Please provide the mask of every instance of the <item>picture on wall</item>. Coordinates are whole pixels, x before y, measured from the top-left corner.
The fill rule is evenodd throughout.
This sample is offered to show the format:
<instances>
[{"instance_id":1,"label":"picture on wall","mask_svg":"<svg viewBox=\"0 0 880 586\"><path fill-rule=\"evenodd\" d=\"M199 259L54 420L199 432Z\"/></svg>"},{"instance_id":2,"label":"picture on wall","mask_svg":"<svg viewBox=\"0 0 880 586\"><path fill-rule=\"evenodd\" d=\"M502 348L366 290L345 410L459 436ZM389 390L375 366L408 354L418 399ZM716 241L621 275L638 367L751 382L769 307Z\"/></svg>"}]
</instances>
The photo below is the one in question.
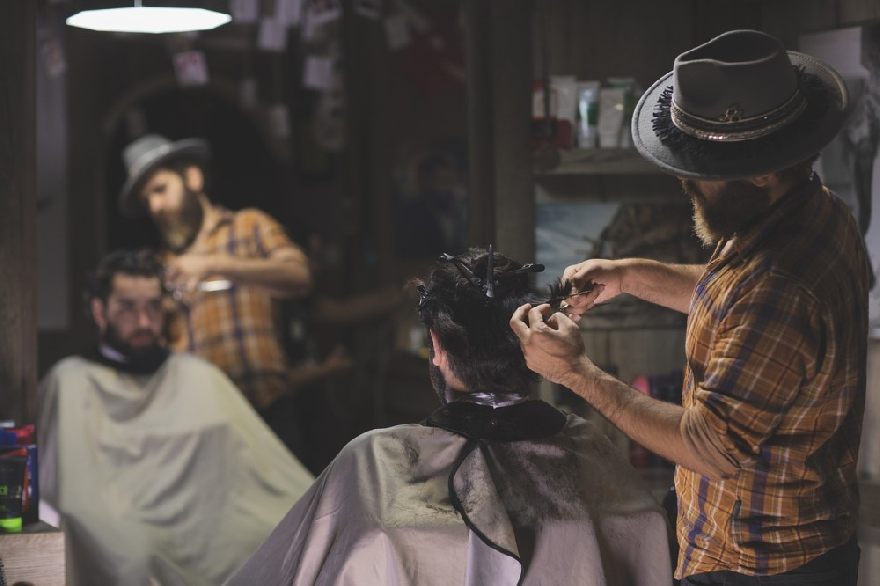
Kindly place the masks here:
<instances>
[{"instance_id":1,"label":"picture on wall","mask_svg":"<svg viewBox=\"0 0 880 586\"><path fill-rule=\"evenodd\" d=\"M852 103L852 113L845 126L831 144L823 150L815 167L826 185L847 203L858 223L866 242L875 281L880 272L880 169L880 72L880 23L869 25L824 31L803 35L798 42L800 51L815 56L836 69L846 81ZM875 285L869 293L869 314L872 336L880 337L880 287Z\"/></svg>"}]
</instances>

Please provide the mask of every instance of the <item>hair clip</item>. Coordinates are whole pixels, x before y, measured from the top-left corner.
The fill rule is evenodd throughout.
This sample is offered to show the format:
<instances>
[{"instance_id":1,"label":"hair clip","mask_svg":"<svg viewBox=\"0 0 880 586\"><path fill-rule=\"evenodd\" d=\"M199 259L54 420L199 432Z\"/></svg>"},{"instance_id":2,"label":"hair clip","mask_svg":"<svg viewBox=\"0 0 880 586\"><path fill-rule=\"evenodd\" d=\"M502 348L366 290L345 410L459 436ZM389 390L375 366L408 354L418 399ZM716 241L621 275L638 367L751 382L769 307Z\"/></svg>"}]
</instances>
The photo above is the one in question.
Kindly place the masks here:
<instances>
[{"instance_id":1,"label":"hair clip","mask_svg":"<svg viewBox=\"0 0 880 586\"><path fill-rule=\"evenodd\" d=\"M467 265L458 258L447 253L442 253L438 259L442 262L449 262L453 263L462 275L474 286L482 286L480 281Z\"/></svg>"},{"instance_id":2,"label":"hair clip","mask_svg":"<svg viewBox=\"0 0 880 586\"><path fill-rule=\"evenodd\" d=\"M483 290L488 299L494 299L495 296L494 291L494 282L495 280L493 263L494 257L494 251L493 246L490 242L489 246L486 276L484 280Z\"/></svg>"},{"instance_id":3,"label":"hair clip","mask_svg":"<svg viewBox=\"0 0 880 586\"><path fill-rule=\"evenodd\" d=\"M496 278L502 279L529 273L536 273L545 271L545 265L538 263L528 263L519 268L496 275Z\"/></svg>"}]
</instances>

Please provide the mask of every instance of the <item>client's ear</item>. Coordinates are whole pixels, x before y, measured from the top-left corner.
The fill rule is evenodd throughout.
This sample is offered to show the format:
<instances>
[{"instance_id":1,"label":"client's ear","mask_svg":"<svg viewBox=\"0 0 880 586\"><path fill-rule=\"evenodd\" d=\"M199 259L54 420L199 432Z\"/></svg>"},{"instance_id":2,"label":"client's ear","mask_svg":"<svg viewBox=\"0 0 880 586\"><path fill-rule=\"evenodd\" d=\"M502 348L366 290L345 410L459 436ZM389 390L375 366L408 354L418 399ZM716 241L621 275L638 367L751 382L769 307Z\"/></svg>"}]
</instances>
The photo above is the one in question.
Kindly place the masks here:
<instances>
[{"instance_id":1,"label":"client's ear","mask_svg":"<svg viewBox=\"0 0 880 586\"><path fill-rule=\"evenodd\" d=\"M432 361L434 365L444 370L448 365L448 356L439 339L436 333L432 329L430 332L432 343L433 353L433 357Z\"/></svg>"}]
</instances>

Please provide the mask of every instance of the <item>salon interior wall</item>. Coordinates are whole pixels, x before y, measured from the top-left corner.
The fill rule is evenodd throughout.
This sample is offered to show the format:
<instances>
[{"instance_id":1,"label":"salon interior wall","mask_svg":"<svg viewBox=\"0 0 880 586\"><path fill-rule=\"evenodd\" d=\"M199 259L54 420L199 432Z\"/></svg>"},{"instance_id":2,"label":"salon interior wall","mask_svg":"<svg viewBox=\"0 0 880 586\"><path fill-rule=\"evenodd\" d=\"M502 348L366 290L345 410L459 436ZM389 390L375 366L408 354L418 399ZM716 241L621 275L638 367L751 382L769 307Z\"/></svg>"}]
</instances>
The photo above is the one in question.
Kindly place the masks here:
<instances>
[{"instance_id":1,"label":"salon interior wall","mask_svg":"<svg viewBox=\"0 0 880 586\"><path fill-rule=\"evenodd\" d=\"M33 295L36 279L35 269L36 155L34 124L35 118L35 80L34 76L36 23L36 6L29 0L15 0L3 4L4 13L0 23L0 152L0 418L27 422L33 420L35 408L36 356L36 302Z\"/></svg>"}]
</instances>

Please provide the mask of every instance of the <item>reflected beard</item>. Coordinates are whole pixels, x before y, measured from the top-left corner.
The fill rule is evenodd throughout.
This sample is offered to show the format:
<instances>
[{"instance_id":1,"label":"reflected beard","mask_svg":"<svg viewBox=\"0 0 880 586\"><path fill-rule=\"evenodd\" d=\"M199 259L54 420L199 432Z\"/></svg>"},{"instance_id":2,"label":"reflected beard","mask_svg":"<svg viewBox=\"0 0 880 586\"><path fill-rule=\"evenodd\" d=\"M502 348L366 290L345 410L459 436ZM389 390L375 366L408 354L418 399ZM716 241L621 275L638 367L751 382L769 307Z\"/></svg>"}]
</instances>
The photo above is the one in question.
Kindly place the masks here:
<instances>
[{"instance_id":1,"label":"reflected beard","mask_svg":"<svg viewBox=\"0 0 880 586\"><path fill-rule=\"evenodd\" d=\"M184 187L184 195L180 211L175 216L168 218L157 218L156 223L165 244L174 254L179 254L186 250L193 242L201 229L204 219L204 210L196 192Z\"/></svg>"},{"instance_id":2,"label":"reflected beard","mask_svg":"<svg viewBox=\"0 0 880 586\"><path fill-rule=\"evenodd\" d=\"M102 338L102 343L119 352L126 360L126 365L131 371L145 373L153 373L162 365L168 356L168 350L160 344L159 340L151 330L138 330L131 335L149 334L153 339L153 343L146 346L135 348L121 337L117 328L109 322Z\"/></svg>"},{"instance_id":3,"label":"reflected beard","mask_svg":"<svg viewBox=\"0 0 880 586\"><path fill-rule=\"evenodd\" d=\"M770 195L768 190L743 180L729 181L720 189L715 200L710 202L700 190L693 180L684 179L680 181L684 192L691 198L695 230L697 236L705 246L712 246L720 241L728 239L735 234L744 232L754 224L771 206Z\"/></svg>"}]
</instances>

